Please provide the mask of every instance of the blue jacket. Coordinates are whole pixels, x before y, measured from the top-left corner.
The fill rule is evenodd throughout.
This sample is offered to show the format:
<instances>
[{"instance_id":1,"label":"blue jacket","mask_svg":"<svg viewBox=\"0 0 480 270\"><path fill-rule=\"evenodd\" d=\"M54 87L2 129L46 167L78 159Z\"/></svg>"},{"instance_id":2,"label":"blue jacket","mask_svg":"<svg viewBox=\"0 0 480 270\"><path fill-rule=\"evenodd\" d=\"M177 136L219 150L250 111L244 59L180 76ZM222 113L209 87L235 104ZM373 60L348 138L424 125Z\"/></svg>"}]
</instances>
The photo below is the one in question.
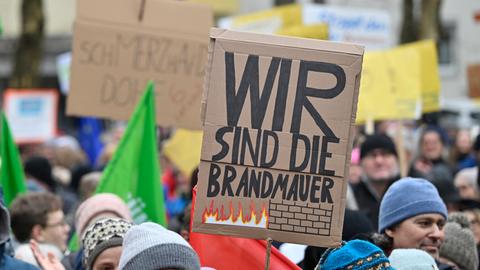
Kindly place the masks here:
<instances>
[{"instance_id":1,"label":"blue jacket","mask_svg":"<svg viewBox=\"0 0 480 270\"><path fill-rule=\"evenodd\" d=\"M0 260L0 270L7 270L11 269L20 270L38 270L40 269L35 266L27 263L4 254L2 254Z\"/></svg>"}]
</instances>

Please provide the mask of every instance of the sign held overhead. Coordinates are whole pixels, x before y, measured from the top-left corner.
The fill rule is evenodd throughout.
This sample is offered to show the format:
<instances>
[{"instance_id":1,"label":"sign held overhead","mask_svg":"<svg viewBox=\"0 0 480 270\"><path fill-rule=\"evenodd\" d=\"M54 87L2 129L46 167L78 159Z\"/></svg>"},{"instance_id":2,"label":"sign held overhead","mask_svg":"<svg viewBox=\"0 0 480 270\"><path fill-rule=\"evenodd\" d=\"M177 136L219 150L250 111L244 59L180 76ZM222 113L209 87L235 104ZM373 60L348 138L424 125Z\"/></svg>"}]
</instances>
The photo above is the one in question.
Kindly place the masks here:
<instances>
[{"instance_id":1,"label":"sign held overhead","mask_svg":"<svg viewBox=\"0 0 480 270\"><path fill-rule=\"evenodd\" d=\"M205 63L207 59L208 32L213 22L213 13L207 5L170 1L152 0L146 1L142 21L138 17L141 1L121 0L107 0L103 1L83 0L77 2L77 17L74 27L74 37L70 92L68 97L67 114L103 117L124 120L128 119L142 92L144 86L149 80L153 80L156 86L157 124L165 126L172 126L190 129L201 129L201 123L199 116Z\"/></svg>"},{"instance_id":2,"label":"sign held overhead","mask_svg":"<svg viewBox=\"0 0 480 270\"><path fill-rule=\"evenodd\" d=\"M339 43L212 29L210 35L211 41L202 108L204 131L193 231L207 233L264 239L270 237L274 240L320 246L332 246L340 244L347 183L345 178L351 149L364 47Z\"/></svg>"}]
</instances>

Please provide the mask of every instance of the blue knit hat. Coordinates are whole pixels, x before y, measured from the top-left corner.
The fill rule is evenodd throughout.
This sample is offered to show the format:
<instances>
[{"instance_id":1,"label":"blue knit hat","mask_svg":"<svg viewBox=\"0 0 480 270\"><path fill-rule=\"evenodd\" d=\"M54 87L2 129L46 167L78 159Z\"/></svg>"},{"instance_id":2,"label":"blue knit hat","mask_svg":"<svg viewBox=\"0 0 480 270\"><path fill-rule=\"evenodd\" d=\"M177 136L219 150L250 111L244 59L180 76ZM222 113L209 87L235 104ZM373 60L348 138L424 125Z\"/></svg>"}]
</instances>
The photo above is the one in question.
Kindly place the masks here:
<instances>
[{"instance_id":1,"label":"blue knit hat","mask_svg":"<svg viewBox=\"0 0 480 270\"><path fill-rule=\"evenodd\" d=\"M397 181L388 188L380 204L379 221L379 232L382 233L388 228L405 220L411 217L423 214L436 213L442 215L446 220L447 216L447 209L438 192L434 185L425 179L405 177Z\"/></svg>"},{"instance_id":2,"label":"blue knit hat","mask_svg":"<svg viewBox=\"0 0 480 270\"><path fill-rule=\"evenodd\" d=\"M388 259L380 248L369 242L362 240L353 240L348 242L344 242L341 247L329 249L325 252L316 268L322 270L337 270L341 269L358 270L367 270L371 269L382 270L393 270Z\"/></svg>"}]
</instances>

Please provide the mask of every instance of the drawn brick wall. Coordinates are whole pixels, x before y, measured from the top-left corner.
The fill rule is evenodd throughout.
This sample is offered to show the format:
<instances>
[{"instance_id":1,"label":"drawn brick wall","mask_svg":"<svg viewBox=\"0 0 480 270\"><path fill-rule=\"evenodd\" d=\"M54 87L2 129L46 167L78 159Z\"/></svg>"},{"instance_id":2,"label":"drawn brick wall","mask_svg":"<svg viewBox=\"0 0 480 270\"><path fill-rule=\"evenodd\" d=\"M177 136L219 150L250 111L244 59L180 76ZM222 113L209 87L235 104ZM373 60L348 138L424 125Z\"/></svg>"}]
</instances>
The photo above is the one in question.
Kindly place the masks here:
<instances>
[{"instance_id":1,"label":"drawn brick wall","mask_svg":"<svg viewBox=\"0 0 480 270\"><path fill-rule=\"evenodd\" d=\"M293 202L284 200L282 201L270 201L269 208L269 213L268 228L274 230L313 234L316 235L330 235L330 231L332 218L331 219L333 206L332 204L314 204L303 202Z\"/></svg>"}]
</instances>

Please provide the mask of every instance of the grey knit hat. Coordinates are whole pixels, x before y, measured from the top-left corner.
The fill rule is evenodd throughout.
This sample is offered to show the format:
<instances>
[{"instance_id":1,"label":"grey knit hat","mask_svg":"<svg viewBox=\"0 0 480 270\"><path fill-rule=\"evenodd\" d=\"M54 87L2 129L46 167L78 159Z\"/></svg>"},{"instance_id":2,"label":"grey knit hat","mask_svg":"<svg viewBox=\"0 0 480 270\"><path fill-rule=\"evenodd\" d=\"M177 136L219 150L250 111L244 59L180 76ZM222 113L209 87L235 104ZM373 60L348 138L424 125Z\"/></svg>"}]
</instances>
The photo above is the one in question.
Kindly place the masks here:
<instances>
[{"instance_id":1,"label":"grey knit hat","mask_svg":"<svg viewBox=\"0 0 480 270\"><path fill-rule=\"evenodd\" d=\"M185 240L181 236L174 232L170 231L159 225L151 222L147 222L140 225L133 226L127 233L124 238L122 254L120 260L119 269L124 270L135 270L140 269L147 270L168 269L170 268L182 270L200 270L200 263L197 254Z\"/></svg>"},{"instance_id":2,"label":"grey knit hat","mask_svg":"<svg viewBox=\"0 0 480 270\"><path fill-rule=\"evenodd\" d=\"M479 263L474 235L470 228L470 224L466 216L460 213L453 213L448 217L447 222L444 228L445 234L445 239L440 248L440 256L453 262L459 266L459 268L466 270L477 270Z\"/></svg>"},{"instance_id":3,"label":"grey knit hat","mask_svg":"<svg viewBox=\"0 0 480 270\"><path fill-rule=\"evenodd\" d=\"M88 269L92 269L94 263L97 257L105 250L112 247L122 246L123 238L126 232L131 228L133 224L123 219L117 218L105 218L97 221L89 227L88 227L82 240L84 248L84 255L83 260L84 266Z\"/></svg>"}]
</instances>

